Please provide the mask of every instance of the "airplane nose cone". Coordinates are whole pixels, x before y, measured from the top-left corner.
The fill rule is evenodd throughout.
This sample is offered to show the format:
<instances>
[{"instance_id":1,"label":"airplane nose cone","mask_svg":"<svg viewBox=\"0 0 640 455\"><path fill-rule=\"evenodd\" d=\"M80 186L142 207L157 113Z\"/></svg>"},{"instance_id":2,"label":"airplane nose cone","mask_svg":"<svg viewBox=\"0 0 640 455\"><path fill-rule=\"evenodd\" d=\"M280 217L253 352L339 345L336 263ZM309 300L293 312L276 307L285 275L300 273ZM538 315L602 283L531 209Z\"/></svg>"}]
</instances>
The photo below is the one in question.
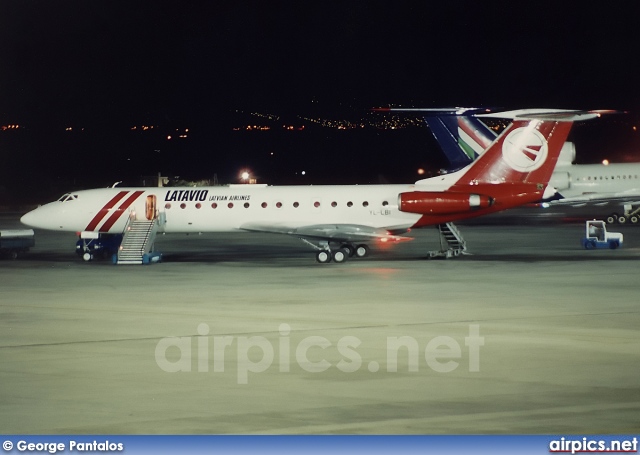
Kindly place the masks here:
<instances>
[{"instance_id":1,"label":"airplane nose cone","mask_svg":"<svg viewBox=\"0 0 640 455\"><path fill-rule=\"evenodd\" d=\"M37 209L27 213L20 218L21 223L31 227L40 227L38 221L37 221L40 217L35 213Z\"/></svg>"}]
</instances>

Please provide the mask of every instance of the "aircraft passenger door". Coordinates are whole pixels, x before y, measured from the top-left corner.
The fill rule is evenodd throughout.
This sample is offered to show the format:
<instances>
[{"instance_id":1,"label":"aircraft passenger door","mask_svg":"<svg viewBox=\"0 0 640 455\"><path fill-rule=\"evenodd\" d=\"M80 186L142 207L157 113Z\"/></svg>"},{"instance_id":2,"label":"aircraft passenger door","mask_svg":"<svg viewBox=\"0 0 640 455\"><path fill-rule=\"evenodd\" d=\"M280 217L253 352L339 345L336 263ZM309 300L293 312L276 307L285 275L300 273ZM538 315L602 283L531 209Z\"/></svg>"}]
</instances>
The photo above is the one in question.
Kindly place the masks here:
<instances>
[{"instance_id":1,"label":"aircraft passenger door","mask_svg":"<svg viewBox=\"0 0 640 455\"><path fill-rule=\"evenodd\" d=\"M154 220L158 217L157 202L157 197L154 195L147 195L145 203L145 215L147 220Z\"/></svg>"}]
</instances>

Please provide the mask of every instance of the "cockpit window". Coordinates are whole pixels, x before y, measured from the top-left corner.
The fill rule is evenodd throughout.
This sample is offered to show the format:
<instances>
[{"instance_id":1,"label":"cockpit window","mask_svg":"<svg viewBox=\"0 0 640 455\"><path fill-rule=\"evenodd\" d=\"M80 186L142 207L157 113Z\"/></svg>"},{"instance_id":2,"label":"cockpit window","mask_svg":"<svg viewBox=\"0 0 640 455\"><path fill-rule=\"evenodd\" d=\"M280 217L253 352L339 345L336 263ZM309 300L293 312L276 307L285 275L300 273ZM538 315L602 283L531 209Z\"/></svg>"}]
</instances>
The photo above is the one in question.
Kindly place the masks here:
<instances>
[{"instance_id":1,"label":"cockpit window","mask_svg":"<svg viewBox=\"0 0 640 455\"><path fill-rule=\"evenodd\" d=\"M78 199L78 195L77 194L73 195L69 193L66 193L58 199L58 202L63 202L72 201Z\"/></svg>"}]
</instances>

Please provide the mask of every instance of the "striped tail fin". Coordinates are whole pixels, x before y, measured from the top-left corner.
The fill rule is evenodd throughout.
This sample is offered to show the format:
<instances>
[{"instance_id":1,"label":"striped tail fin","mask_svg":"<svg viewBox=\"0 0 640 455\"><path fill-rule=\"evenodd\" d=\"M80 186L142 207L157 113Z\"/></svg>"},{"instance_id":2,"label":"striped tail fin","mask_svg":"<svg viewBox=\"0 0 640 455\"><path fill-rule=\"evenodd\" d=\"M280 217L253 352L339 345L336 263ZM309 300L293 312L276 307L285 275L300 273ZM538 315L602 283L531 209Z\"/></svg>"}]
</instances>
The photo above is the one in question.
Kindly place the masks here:
<instances>
[{"instance_id":1,"label":"striped tail fin","mask_svg":"<svg viewBox=\"0 0 640 455\"><path fill-rule=\"evenodd\" d=\"M535 118L515 120L461 176L453 187L482 184L493 184L516 183L547 185L550 179L563 146L572 126L572 119L564 120L552 120Z\"/></svg>"},{"instance_id":2,"label":"striped tail fin","mask_svg":"<svg viewBox=\"0 0 640 455\"><path fill-rule=\"evenodd\" d=\"M451 165L451 171L465 167L483 153L496 138L497 134L476 117L469 115L462 114L460 115L449 115L425 116L425 121L444 153Z\"/></svg>"}]
</instances>

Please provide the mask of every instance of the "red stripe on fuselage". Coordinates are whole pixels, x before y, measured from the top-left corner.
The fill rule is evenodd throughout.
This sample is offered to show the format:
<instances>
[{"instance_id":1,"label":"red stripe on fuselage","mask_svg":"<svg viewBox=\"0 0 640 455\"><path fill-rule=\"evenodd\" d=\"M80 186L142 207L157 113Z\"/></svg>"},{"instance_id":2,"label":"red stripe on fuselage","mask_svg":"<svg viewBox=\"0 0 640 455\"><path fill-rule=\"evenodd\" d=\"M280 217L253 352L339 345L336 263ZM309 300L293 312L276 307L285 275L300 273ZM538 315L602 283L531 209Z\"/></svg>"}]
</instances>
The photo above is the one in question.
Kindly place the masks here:
<instances>
[{"instance_id":1,"label":"red stripe on fuselage","mask_svg":"<svg viewBox=\"0 0 640 455\"><path fill-rule=\"evenodd\" d=\"M100 232L108 232L122 214L144 191L135 191L132 195L127 198L99 229Z\"/></svg>"},{"instance_id":2,"label":"red stripe on fuselage","mask_svg":"<svg viewBox=\"0 0 640 455\"><path fill-rule=\"evenodd\" d=\"M121 191L108 202L103 207L94 217L90 222L85 229L85 231L93 231L102 220L108 213L110 209L114 207L124 196L130 192L127 191Z\"/></svg>"}]
</instances>

